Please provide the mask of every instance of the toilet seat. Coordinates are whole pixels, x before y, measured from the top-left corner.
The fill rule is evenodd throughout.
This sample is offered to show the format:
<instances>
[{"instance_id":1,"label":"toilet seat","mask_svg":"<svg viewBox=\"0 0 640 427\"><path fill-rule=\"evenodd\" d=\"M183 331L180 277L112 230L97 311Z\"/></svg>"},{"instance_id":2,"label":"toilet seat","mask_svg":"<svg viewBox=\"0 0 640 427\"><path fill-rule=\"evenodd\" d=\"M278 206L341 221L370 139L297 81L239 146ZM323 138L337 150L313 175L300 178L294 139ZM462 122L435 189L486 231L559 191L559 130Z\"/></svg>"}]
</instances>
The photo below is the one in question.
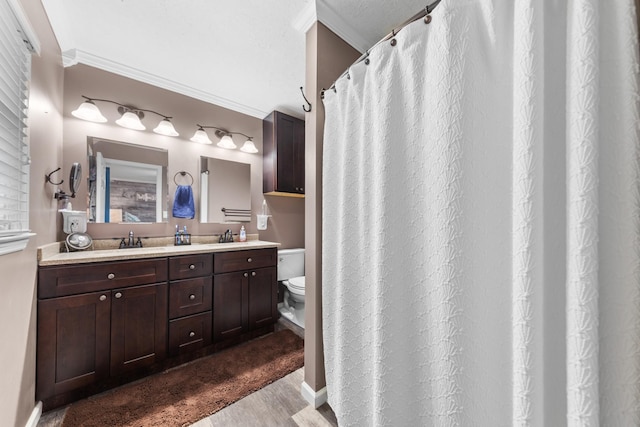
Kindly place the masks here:
<instances>
[{"instance_id":1,"label":"toilet seat","mask_svg":"<svg viewBox=\"0 0 640 427\"><path fill-rule=\"evenodd\" d=\"M304 295L305 291L305 278L306 277L302 276L291 278L285 281L286 285L290 292L299 295Z\"/></svg>"}]
</instances>

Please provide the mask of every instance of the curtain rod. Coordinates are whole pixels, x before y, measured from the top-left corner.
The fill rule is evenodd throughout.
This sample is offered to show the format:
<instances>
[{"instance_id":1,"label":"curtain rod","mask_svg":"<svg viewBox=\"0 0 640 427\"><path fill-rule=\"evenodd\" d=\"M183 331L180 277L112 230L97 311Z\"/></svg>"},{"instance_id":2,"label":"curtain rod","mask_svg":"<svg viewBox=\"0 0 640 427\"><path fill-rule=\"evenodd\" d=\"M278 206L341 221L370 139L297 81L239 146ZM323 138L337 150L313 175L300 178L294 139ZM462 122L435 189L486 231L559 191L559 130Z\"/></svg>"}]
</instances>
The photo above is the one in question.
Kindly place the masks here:
<instances>
[{"instance_id":1,"label":"curtain rod","mask_svg":"<svg viewBox=\"0 0 640 427\"><path fill-rule=\"evenodd\" d=\"M394 37L405 27L410 24L424 17L426 23L429 23L431 19L430 14L442 0L437 0L428 5L422 10L392 30L392 32L388 34L376 43L363 54L346 69L331 85L328 89L321 89L321 97L323 100L325 91L331 89L335 89L335 82L346 75L351 67L367 59L371 50L380 44Z\"/></svg>"}]
</instances>

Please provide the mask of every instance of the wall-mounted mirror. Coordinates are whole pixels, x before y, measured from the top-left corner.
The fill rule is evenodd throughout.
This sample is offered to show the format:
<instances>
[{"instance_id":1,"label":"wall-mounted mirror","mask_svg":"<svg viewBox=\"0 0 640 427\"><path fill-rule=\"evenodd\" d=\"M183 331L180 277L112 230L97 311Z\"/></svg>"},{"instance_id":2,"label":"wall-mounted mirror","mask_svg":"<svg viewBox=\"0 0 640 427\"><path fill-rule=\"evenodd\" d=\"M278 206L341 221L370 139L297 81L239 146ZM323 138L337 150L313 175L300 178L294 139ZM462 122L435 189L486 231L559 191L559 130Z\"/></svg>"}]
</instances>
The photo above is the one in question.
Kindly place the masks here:
<instances>
[{"instance_id":1,"label":"wall-mounted mirror","mask_svg":"<svg viewBox=\"0 0 640 427\"><path fill-rule=\"evenodd\" d=\"M250 164L205 157L201 157L200 162L201 166L200 195L200 222L218 223L251 222L251 177Z\"/></svg>"},{"instance_id":2,"label":"wall-mounted mirror","mask_svg":"<svg viewBox=\"0 0 640 427\"><path fill-rule=\"evenodd\" d=\"M88 202L89 221L99 223L155 223L167 221L168 192L167 176L168 156L167 150L93 137L88 137L87 151L89 168L88 185Z\"/></svg>"},{"instance_id":3,"label":"wall-mounted mirror","mask_svg":"<svg viewBox=\"0 0 640 427\"><path fill-rule=\"evenodd\" d=\"M70 181L69 185L72 193L72 197L75 197L75 194L78 192L80 185L82 174L82 169L80 163L75 162L72 166L70 172Z\"/></svg>"}]
</instances>

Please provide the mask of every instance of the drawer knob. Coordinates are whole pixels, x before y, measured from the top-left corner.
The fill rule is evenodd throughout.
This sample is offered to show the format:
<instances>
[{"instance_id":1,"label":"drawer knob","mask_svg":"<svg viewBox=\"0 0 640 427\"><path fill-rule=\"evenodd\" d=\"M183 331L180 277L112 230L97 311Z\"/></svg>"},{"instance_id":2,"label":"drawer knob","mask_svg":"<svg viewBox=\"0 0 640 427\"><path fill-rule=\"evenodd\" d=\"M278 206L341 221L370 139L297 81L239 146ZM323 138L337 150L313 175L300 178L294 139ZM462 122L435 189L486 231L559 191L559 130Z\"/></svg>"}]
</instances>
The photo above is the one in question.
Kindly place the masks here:
<instances>
[{"instance_id":1,"label":"drawer knob","mask_svg":"<svg viewBox=\"0 0 640 427\"><path fill-rule=\"evenodd\" d=\"M120 292L118 292L115 294L115 299L116 297L118 299L122 297L122 293Z\"/></svg>"},{"instance_id":2,"label":"drawer knob","mask_svg":"<svg viewBox=\"0 0 640 427\"><path fill-rule=\"evenodd\" d=\"M190 270L193 270L197 267L193 264L190 264L189 267Z\"/></svg>"},{"instance_id":3,"label":"drawer knob","mask_svg":"<svg viewBox=\"0 0 640 427\"><path fill-rule=\"evenodd\" d=\"M251 273L252 277L255 277L256 276L256 272L254 271L252 272Z\"/></svg>"},{"instance_id":4,"label":"drawer knob","mask_svg":"<svg viewBox=\"0 0 640 427\"><path fill-rule=\"evenodd\" d=\"M190 300L194 300L195 299L195 295L194 294L190 294L189 297Z\"/></svg>"},{"instance_id":5,"label":"drawer knob","mask_svg":"<svg viewBox=\"0 0 640 427\"><path fill-rule=\"evenodd\" d=\"M113 273L109 273L107 277L109 280L113 280L115 278L115 274Z\"/></svg>"},{"instance_id":6,"label":"drawer knob","mask_svg":"<svg viewBox=\"0 0 640 427\"><path fill-rule=\"evenodd\" d=\"M248 273L246 271L243 275L245 278L248 277Z\"/></svg>"},{"instance_id":7,"label":"drawer knob","mask_svg":"<svg viewBox=\"0 0 640 427\"><path fill-rule=\"evenodd\" d=\"M190 336L191 338L195 336L196 335L195 332L191 331L189 334L189 338Z\"/></svg>"},{"instance_id":8,"label":"drawer knob","mask_svg":"<svg viewBox=\"0 0 640 427\"><path fill-rule=\"evenodd\" d=\"M251 263L252 262L252 258L248 258L247 261L247 262Z\"/></svg>"},{"instance_id":9,"label":"drawer knob","mask_svg":"<svg viewBox=\"0 0 640 427\"><path fill-rule=\"evenodd\" d=\"M107 299L106 294L105 296L104 294L100 296L99 299L101 301L105 301Z\"/></svg>"}]
</instances>

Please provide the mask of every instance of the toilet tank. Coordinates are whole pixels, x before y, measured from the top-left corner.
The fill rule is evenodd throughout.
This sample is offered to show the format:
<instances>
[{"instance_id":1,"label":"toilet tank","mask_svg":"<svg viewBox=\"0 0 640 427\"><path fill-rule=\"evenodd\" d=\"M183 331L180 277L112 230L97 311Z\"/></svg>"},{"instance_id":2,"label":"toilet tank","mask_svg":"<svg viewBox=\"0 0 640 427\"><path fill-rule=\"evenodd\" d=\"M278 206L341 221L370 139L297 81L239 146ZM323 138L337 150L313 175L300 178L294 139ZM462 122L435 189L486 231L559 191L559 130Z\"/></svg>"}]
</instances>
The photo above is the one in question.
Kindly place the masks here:
<instances>
[{"instance_id":1,"label":"toilet tank","mask_svg":"<svg viewBox=\"0 0 640 427\"><path fill-rule=\"evenodd\" d=\"M302 248L297 248L295 249L282 249L278 250L277 279L279 281L286 280L295 277L304 276L304 254L305 250Z\"/></svg>"}]
</instances>

